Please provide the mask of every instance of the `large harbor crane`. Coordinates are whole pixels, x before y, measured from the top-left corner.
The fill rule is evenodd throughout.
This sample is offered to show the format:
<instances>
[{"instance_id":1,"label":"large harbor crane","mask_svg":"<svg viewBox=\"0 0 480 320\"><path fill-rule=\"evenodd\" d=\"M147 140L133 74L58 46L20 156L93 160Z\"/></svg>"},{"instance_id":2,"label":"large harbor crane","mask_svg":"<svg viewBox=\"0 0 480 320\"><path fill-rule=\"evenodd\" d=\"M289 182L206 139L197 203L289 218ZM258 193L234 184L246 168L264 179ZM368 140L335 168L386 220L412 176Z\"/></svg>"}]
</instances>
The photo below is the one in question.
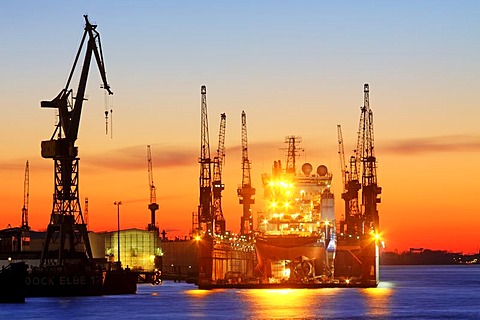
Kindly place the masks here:
<instances>
[{"instance_id":1,"label":"large harbor crane","mask_svg":"<svg viewBox=\"0 0 480 320\"><path fill-rule=\"evenodd\" d=\"M374 153L373 113L369 105L369 84L364 84L364 103L361 108L361 112L357 140L357 145L353 155L350 159L350 170L346 177L345 190L342 194L345 204L345 221L341 225L341 230L350 236L357 236L371 232L378 232L378 227L379 219L376 204L380 202L378 196L381 192L381 188L377 186L376 167L376 159ZM359 201L359 191L361 191L361 208ZM347 229L343 230L345 224Z\"/></svg>"},{"instance_id":2,"label":"large harbor crane","mask_svg":"<svg viewBox=\"0 0 480 320\"><path fill-rule=\"evenodd\" d=\"M219 130L219 138L218 145L217 154L214 158L213 163L213 181L212 185L213 189L213 201L215 232L217 234L225 234L226 228L226 222L223 213L221 201L221 194L225 187L225 186L222 182L222 171L224 163L225 155L225 148L224 144L225 140L226 120L226 114L222 112Z\"/></svg>"},{"instance_id":3,"label":"large harbor crane","mask_svg":"<svg viewBox=\"0 0 480 320\"><path fill-rule=\"evenodd\" d=\"M100 34L96 31L97 25L90 24L88 17L84 14L85 22L84 33L65 87L60 92L52 101L41 101L41 107L58 109L59 120L50 140L42 141L41 148L42 157L54 159L54 185L53 206L40 263L42 266L50 264L63 265L66 259L73 258L79 258L83 255L79 251L85 250L88 259L93 257L87 231L79 200L79 166L78 149L75 145L78 135L80 120L92 55L94 56L103 82L102 86L109 94L113 94L107 82L102 49L100 39ZM86 49L78 86L75 97L70 87L70 83L85 42L87 42Z\"/></svg>"},{"instance_id":4,"label":"large harbor crane","mask_svg":"<svg viewBox=\"0 0 480 320\"><path fill-rule=\"evenodd\" d=\"M378 196L381 192L381 188L377 186L376 167L376 159L374 153L373 117L369 102L369 85L364 83L364 100L361 110L356 149L350 159L350 168L346 177L345 190L342 194L342 198L345 202L345 219L340 222L340 232L337 241L337 248L335 262L335 275L352 279L356 279L366 286L376 286L379 281L379 249L378 245L380 240L378 211L376 205L380 200ZM361 204L359 200L359 191L361 191Z\"/></svg>"},{"instance_id":5,"label":"large harbor crane","mask_svg":"<svg viewBox=\"0 0 480 320\"><path fill-rule=\"evenodd\" d=\"M24 201L22 209L22 221L21 228L25 230L29 230L30 228L28 224L28 217L29 197L29 163L27 159L25 167L24 189Z\"/></svg>"},{"instance_id":6,"label":"large harbor crane","mask_svg":"<svg viewBox=\"0 0 480 320\"><path fill-rule=\"evenodd\" d=\"M376 163L374 148L374 138L373 113L369 105L369 84L364 84L364 105L361 110L361 115L360 124L361 130L359 133L359 144L356 150L360 150L360 160L362 164L362 196L363 218L365 222L365 228L376 233L379 231L379 217L377 207L377 203L380 203L381 199L379 197L382 190L377 184Z\"/></svg>"},{"instance_id":7,"label":"large harbor crane","mask_svg":"<svg viewBox=\"0 0 480 320\"><path fill-rule=\"evenodd\" d=\"M199 161L200 165L200 171L199 184L200 190L198 212L198 228L197 233L205 232L206 234L211 235L213 231L213 221L214 219L212 209L212 193L211 164L209 140L207 107L206 92L206 86L202 84L201 89L201 144Z\"/></svg>"},{"instance_id":8,"label":"large harbor crane","mask_svg":"<svg viewBox=\"0 0 480 320\"><path fill-rule=\"evenodd\" d=\"M156 218L155 213L159 208L159 206L156 202L156 188L154 182L153 175L153 171L151 151L150 145L147 145L147 156L148 172L148 176L150 195L150 202L148 206L149 211L150 209L151 215L151 222L148 226L148 230L151 231L156 231L158 234L158 227L157 227L155 222Z\"/></svg>"},{"instance_id":9,"label":"large harbor crane","mask_svg":"<svg viewBox=\"0 0 480 320\"><path fill-rule=\"evenodd\" d=\"M242 145L242 183L240 187L238 187L237 192L239 199L239 203L243 205L243 213L241 219L241 223L240 234L249 238L253 238L253 218L251 210L251 205L255 203L255 199L252 198L255 194L255 188L252 187L251 178L251 163L248 157L248 146L247 131L246 114L243 110L241 115Z\"/></svg>"}]
</instances>

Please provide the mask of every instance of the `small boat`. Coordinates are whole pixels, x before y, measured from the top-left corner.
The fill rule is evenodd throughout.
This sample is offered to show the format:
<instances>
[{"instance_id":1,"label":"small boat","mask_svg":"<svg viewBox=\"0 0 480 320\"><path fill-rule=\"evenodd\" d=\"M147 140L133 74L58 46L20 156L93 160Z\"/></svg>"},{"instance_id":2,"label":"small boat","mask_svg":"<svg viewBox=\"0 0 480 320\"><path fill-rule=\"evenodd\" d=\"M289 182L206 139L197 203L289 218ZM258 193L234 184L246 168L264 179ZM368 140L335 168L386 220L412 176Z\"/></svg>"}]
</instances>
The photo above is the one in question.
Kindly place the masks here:
<instances>
[{"instance_id":1,"label":"small boat","mask_svg":"<svg viewBox=\"0 0 480 320\"><path fill-rule=\"evenodd\" d=\"M23 262L15 262L8 265L0 270L0 303L25 303L25 280L27 272L27 265Z\"/></svg>"}]
</instances>

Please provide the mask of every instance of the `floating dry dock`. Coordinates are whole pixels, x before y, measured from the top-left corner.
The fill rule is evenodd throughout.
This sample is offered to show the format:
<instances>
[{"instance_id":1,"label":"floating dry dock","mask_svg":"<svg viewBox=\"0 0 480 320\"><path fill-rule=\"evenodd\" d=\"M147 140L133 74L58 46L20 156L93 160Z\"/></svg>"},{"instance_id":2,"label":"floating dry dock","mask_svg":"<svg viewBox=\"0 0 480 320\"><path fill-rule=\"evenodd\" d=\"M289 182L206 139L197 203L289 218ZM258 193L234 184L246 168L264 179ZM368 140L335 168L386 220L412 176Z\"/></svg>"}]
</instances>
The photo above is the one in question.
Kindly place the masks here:
<instances>
[{"instance_id":1,"label":"floating dry dock","mask_svg":"<svg viewBox=\"0 0 480 320\"><path fill-rule=\"evenodd\" d=\"M295 158L299 152L298 148L299 138L290 135L287 139L288 146L286 167L283 167L281 161L275 161L271 174L264 174L262 178L266 208L258 213L257 230L253 235L230 236L226 234L207 234L199 238L198 285L199 289L232 288L319 288L344 287L376 287L379 282L379 261L378 236L368 218L361 221L359 216L350 216L348 221L342 221L337 225L334 213L334 196L330 189L333 176L325 165L318 165L314 171L311 163L304 163L300 170L296 171Z\"/></svg>"}]
</instances>

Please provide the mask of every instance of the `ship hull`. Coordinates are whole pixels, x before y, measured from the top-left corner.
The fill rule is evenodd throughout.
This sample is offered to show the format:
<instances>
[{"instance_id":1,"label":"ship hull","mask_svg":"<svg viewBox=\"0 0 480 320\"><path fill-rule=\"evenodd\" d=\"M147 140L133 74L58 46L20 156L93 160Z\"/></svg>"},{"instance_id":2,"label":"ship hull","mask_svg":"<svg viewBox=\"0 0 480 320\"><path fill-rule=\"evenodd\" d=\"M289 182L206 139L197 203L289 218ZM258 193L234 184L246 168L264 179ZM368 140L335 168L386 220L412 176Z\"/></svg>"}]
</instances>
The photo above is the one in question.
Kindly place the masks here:
<instances>
[{"instance_id":1,"label":"ship hull","mask_svg":"<svg viewBox=\"0 0 480 320\"><path fill-rule=\"evenodd\" d=\"M372 288L377 286L379 282L379 249L377 243L369 238L350 240L339 239L334 256L318 242L318 237L289 237L275 236L273 237L258 237L250 244L255 250L254 254L245 254L241 256L235 253L235 246L220 246L209 238L202 239L204 250L199 251L200 270L209 271L200 275L197 285L199 289L265 289L304 288L311 289L345 287ZM246 266L227 272L221 273L218 267L219 261L227 265ZM250 266L256 265L253 276ZM286 269L290 269L290 275L283 274ZM236 257L229 261L228 257ZM296 270L297 265L301 268Z\"/></svg>"},{"instance_id":2,"label":"ship hull","mask_svg":"<svg viewBox=\"0 0 480 320\"><path fill-rule=\"evenodd\" d=\"M64 272L53 270L35 270L27 274L25 279L26 291L27 297L69 296L97 296L103 294L103 273L94 271L90 272Z\"/></svg>"},{"instance_id":3,"label":"ship hull","mask_svg":"<svg viewBox=\"0 0 480 320\"><path fill-rule=\"evenodd\" d=\"M133 272L123 270L115 271L108 271L104 272L100 270L82 271L71 272L45 269L46 270L35 270L27 274L25 278L25 288L27 297L42 297L65 296L94 296L105 295L128 294L135 294L137 290L137 274Z\"/></svg>"},{"instance_id":4,"label":"ship hull","mask_svg":"<svg viewBox=\"0 0 480 320\"><path fill-rule=\"evenodd\" d=\"M321 243L319 238L314 236L308 237L273 236L267 237L257 237L256 240L255 246L259 260L292 260L302 256L307 257L310 259L320 259L324 258L325 252L324 245Z\"/></svg>"},{"instance_id":5,"label":"ship hull","mask_svg":"<svg viewBox=\"0 0 480 320\"><path fill-rule=\"evenodd\" d=\"M335 278L343 282L347 281L351 283L358 282L368 287L375 287L378 285L380 276L379 267L379 247L375 240L368 236L362 238L353 240L345 239L339 239L336 252L335 265Z\"/></svg>"}]
</instances>

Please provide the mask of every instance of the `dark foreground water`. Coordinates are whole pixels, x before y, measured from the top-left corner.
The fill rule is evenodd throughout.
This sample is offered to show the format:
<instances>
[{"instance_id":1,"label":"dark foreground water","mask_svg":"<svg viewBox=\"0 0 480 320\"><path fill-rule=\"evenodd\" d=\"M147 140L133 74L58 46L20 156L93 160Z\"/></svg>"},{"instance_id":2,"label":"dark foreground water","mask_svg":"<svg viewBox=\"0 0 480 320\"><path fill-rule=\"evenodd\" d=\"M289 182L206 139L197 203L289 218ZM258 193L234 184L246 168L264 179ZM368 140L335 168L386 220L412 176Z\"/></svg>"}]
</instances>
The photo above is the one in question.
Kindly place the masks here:
<instances>
[{"instance_id":1,"label":"dark foreground water","mask_svg":"<svg viewBox=\"0 0 480 320\"><path fill-rule=\"evenodd\" d=\"M381 268L381 282L378 288L362 289L352 288L276 290L199 290L193 285L182 283L165 282L161 286L139 285L138 295L90 297L56 298L27 298L26 304L0 304L0 319L169 319L193 319L197 318L214 319L349 319L353 318L362 319L480 319L480 265L468 266L386 266Z\"/></svg>"}]
</instances>

